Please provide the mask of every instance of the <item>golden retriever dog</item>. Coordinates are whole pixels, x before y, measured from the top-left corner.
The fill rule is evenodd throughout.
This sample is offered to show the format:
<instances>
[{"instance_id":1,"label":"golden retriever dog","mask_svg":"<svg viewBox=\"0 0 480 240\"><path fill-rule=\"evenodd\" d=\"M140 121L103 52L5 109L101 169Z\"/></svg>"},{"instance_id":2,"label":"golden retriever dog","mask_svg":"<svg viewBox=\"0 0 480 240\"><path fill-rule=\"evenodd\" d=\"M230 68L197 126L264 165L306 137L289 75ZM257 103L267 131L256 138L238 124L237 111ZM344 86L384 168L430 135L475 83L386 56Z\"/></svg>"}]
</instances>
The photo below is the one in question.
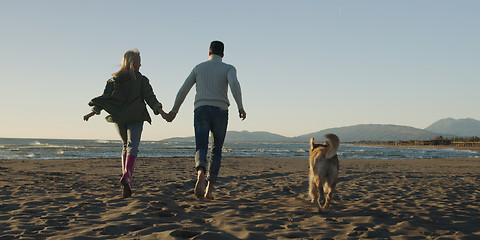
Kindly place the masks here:
<instances>
[{"instance_id":1,"label":"golden retriever dog","mask_svg":"<svg viewBox=\"0 0 480 240\"><path fill-rule=\"evenodd\" d=\"M332 198L333 191L337 183L339 167L339 162L337 154L336 155L340 143L339 138L334 134L327 134L325 143L314 143L314 138L311 138L310 143L309 170L309 194L310 194L312 203L318 202L320 212L329 210L330 205Z\"/></svg>"}]
</instances>

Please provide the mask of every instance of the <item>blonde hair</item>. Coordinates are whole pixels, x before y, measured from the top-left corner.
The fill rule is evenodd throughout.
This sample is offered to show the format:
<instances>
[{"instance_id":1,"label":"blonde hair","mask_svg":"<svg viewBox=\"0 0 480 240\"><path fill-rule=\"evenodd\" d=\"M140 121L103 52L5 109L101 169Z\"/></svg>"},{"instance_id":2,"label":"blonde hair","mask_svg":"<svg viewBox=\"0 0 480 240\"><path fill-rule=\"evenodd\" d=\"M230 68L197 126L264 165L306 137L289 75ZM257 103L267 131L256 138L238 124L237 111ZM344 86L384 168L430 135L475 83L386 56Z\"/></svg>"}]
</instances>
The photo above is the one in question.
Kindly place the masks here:
<instances>
[{"instance_id":1,"label":"blonde hair","mask_svg":"<svg viewBox=\"0 0 480 240\"><path fill-rule=\"evenodd\" d=\"M121 67L119 71L115 73L111 74L113 75L111 76L118 77L122 75L129 75L133 78L135 78L134 64L138 61L140 60L140 53L138 49L133 49L128 51L123 55L123 57Z\"/></svg>"}]
</instances>

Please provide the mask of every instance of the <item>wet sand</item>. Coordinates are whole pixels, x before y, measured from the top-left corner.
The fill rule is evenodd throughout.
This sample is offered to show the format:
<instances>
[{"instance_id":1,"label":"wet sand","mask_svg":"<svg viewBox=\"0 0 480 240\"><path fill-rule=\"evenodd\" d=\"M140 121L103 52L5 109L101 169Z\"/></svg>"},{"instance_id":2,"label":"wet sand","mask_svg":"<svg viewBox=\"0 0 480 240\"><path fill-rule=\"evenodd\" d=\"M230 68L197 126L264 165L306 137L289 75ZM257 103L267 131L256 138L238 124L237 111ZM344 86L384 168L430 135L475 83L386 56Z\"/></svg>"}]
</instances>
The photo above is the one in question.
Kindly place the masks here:
<instances>
[{"instance_id":1,"label":"wet sand","mask_svg":"<svg viewBox=\"0 0 480 240\"><path fill-rule=\"evenodd\" d=\"M334 196L332 209L327 213L319 213L317 207L308 200L307 193L307 159L279 158L227 158L223 160L214 201L201 201L194 198L193 191L195 180L192 158L140 158L134 174L132 198L121 199L120 176L120 160L113 159L57 160L0 160L0 239L360 239L364 238L383 239L480 239L480 159L472 158L467 159L357 160L340 159L340 178Z\"/></svg>"}]
</instances>

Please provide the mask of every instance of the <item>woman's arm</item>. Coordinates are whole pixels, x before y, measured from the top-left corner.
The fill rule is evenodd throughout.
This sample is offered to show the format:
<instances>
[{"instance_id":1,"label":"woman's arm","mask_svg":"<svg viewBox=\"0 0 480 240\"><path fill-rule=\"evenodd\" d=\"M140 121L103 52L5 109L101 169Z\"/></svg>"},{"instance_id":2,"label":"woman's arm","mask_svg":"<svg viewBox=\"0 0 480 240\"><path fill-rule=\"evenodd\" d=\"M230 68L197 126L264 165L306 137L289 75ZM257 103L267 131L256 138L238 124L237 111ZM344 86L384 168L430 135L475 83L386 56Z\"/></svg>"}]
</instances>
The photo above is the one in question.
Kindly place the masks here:
<instances>
[{"instance_id":1,"label":"woman's arm","mask_svg":"<svg viewBox=\"0 0 480 240\"><path fill-rule=\"evenodd\" d=\"M143 81L144 81L142 85L142 94L145 101L150 107L154 112L154 114L159 115L157 114L162 114L162 118L163 116L162 112L165 114L162 109L162 105L157 99L155 95L152 87L149 82L148 78L144 76Z\"/></svg>"}]
</instances>

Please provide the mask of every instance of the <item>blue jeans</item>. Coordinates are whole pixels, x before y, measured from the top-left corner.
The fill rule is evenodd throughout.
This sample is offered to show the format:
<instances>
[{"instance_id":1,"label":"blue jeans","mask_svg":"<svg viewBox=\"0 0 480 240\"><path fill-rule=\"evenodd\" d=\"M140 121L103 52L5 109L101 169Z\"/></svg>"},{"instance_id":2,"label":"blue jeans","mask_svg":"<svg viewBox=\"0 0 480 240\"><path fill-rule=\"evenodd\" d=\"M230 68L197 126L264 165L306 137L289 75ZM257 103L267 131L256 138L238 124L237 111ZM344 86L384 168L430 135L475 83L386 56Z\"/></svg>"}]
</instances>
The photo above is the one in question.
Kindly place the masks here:
<instances>
[{"instance_id":1,"label":"blue jeans","mask_svg":"<svg viewBox=\"0 0 480 240\"><path fill-rule=\"evenodd\" d=\"M138 154L138 150L143 129L143 123L115 123L115 125L121 138L122 142L122 155L130 155L137 156Z\"/></svg>"},{"instance_id":2,"label":"blue jeans","mask_svg":"<svg viewBox=\"0 0 480 240\"><path fill-rule=\"evenodd\" d=\"M194 117L195 139L196 143L195 166L197 170L203 168L206 172L208 182L215 183L218 175L221 163L222 151L227 129L228 121L228 110L223 110L218 107L210 106L200 106L195 109L194 113ZM209 133L212 133L211 157L207 168L207 155L209 139Z\"/></svg>"}]
</instances>

